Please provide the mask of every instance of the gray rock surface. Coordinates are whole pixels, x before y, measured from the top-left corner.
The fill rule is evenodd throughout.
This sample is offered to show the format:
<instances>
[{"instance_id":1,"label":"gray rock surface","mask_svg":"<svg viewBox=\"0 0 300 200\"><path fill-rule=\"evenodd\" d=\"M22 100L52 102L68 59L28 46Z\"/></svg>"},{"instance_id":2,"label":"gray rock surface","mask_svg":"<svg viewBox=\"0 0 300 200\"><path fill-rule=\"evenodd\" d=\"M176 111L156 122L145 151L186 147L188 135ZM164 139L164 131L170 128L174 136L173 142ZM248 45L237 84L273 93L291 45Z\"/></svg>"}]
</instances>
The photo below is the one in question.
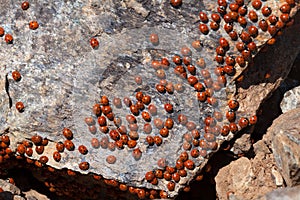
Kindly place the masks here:
<instances>
[{"instance_id":1,"label":"gray rock surface","mask_svg":"<svg viewBox=\"0 0 300 200\"><path fill-rule=\"evenodd\" d=\"M295 88L294 88L291 90L287 91L284 95L284 97L281 103L281 108L283 113L287 112L296 108L299 108L300 106L300 88L299 86Z\"/></svg>"},{"instance_id":2,"label":"gray rock surface","mask_svg":"<svg viewBox=\"0 0 300 200\"><path fill-rule=\"evenodd\" d=\"M274 91L290 70L292 62L300 50L299 37L294 32L299 29L299 23L285 33L283 38L274 49L260 55L260 60L268 54L267 61L274 61L270 57L281 55L275 64L274 74L282 76L274 76L270 82L256 82L264 71L253 69L257 74L253 73L252 68L248 72L252 73L251 78L246 77L244 82L235 88L234 80L247 69L236 66L237 76L227 78L227 85L214 93L218 102L218 106L198 102L194 90L186 81L173 74L174 63L166 72L168 81L182 84L185 88L182 93L175 91L173 95L159 94L154 87L159 81L150 65L151 60L168 57L170 61L174 54L180 54L181 47L186 45L191 48L193 64L200 58L205 58L207 68L210 72L213 80L218 79L213 72L217 64L214 60L219 38L223 36L230 40L222 27L215 33L211 31L208 35L198 34L198 12L206 9L208 13L215 12L216 3L209 1L198 1L186 0L180 9L172 8L168 1L106 0L102 2L90 0L48 2L48 1L31 1L29 10L22 11L19 4L4 0L0 9L1 26L15 38L13 44L6 44L1 40L0 63L0 133L9 135L11 148L15 150L18 143L37 134L50 140L43 154L49 158L48 165L58 169L67 168L84 174L89 173L101 174L105 179L114 179L133 186L167 190L167 181L160 180L157 186L149 183L144 179L145 173L158 168L157 161L161 158L166 158L167 164L173 167L182 150L183 136L188 130L178 122L178 114L186 114L189 121L194 122L201 135L200 139L204 139L204 118L219 110L223 115L223 120L217 123L221 126L228 123L225 117L227 102L235 94L241 105L236 117L255 115L260 103ZM92 112L93 105L99 102L100 96L105 95L111 100L116 97L120 98L129 97L135 102L135 94L138 90L152 96L152 103L158 107L158 117L164 120L170 116L175 122L174 128L170 131L170 136L164 139L160 147L147 145L145 139L147 135L142 130L145 123L141 116L137 117L139 132L138 146L142 153L141 159L137 161L132 157L132 149L127 148L111 151L101 148L92 148L91 138L101 139L107 137L97 129L96 133L90 133L88 127L84 122L85 118L91 116L97 121L96 117ZM64 151L61 162L56 162L52 157L57 142L65 140L62 131L64 127L70 128L74 135L75 151ZM189 170L186 178L182 178L173 191L169 192L170 197L176 196L179 190L190 181L197 171L205 165L209 156L191 158L197 167L193 170ZM127 127L126 116L131 111L126 107L118 108L112 105L113 113L121 119ZM260 32L260 37L253 39L260 48L271 36L266 32ZM157 47L148 42L150 33L158 33L160 42ZM203 41L200 53L191 47L191 42L195 39ZM98 38L100 45L98 49L91 49L89 42L92 37ZM169 114L164 111L164 103L173 103L175 113ZM40 27L36 30L30 30L27 23L32 20L38 20ZM235 49L235 42L230 41L230 48L227 53L234 56L240 53ZM15 70L21 71L22 79L18 82L14 81L11 74ZM22 101L25 106L24 112L20 113L14 108L17 101ZM84 161L90 162L90 170L84 171L79 168L79 163ZM79 145L85 145L90 152L86 155L80 154L77 150ZM113 155L118 159L114 165L108 164L105 158L109 155ZM278 14L278 1L268 1L268 5ZM219 144L233 136L231 133L228 137L216 136L216 142ZM143 85L137 85L134 81L135 75L140 75L143 80ZM251 162L240 159L247 165L242 168L247 173ZM248 174L242 178L248 183L252 178L252 174ZM270 66L268 62L262 62L258 59L253 63ZM41 156L34 152L31 158L38 160ZM113 122L108 121L110 130L116 128ZM154 129L152 135L159 135L159 130ZM235 26L239 33L244 29L239 26ZM198 73L199 81L204 82L203 77ZM208 154L216 150L207 149ZM297 45L289 45L292 40ZM243 186L234 180L238 187ZM223 20L219 27L225 26ZM248 27L254 23L249 20ZM298 7L293 9L294 15ZM259 19L263 18L259 13Z\"/></svg>"},{"instance_id":3,"label":"gray rock surface","mask_svg":"<svg viewBox=\"0 0 300 200\"><path fill-rule=\"evenodd\" d=\"M293 200L300 199L300 186L296 186L294 187L280 188L273 191L265 195L265 197L260 199L261 200Z\"/></svg>"}]
</instances>

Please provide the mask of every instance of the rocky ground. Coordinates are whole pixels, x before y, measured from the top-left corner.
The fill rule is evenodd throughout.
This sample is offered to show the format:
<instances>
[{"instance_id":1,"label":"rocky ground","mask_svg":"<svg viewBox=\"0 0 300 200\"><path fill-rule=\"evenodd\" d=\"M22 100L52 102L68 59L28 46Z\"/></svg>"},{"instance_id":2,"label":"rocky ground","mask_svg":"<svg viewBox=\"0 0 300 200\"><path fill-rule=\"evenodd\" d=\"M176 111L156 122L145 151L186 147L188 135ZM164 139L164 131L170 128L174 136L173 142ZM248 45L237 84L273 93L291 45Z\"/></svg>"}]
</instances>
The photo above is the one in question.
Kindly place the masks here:
<instances>
[{"instance_id":1,"label":"rocky ground","mask_svg":"<svg viewBox=\"0 0 300 200\"><path fill-rule=\"evenodd\" d=\"M300 83L300 28L299 1L259 1L205 1L186 0L178 4L179 0L106 0L102 2L87 0L59 2L31 1L29 5L3 0L0 10L0 50L0 199L153 199L157 198L182 199L299 199L300 167L299 87Z\"/></svg>"}]
</instances>

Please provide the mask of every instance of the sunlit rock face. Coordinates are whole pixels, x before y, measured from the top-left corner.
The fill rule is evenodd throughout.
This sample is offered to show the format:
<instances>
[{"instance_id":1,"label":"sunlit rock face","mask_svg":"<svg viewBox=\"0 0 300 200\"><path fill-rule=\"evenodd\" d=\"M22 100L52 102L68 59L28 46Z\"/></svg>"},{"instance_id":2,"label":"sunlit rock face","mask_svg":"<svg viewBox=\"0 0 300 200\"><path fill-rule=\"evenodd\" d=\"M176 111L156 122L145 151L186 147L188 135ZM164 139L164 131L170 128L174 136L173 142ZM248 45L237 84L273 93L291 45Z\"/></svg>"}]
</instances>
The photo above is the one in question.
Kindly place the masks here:
<instances>
[{"instance_id":1,"label":"sunlit rock face","mask_svg":"<svg viewBox=\"0 0 300 200\"><path fill-rule=\"evenodd\" d=\"M101 186L109 185L119 187L122 192L127 185L136 188L133 192L140 198L175 197L183 189L204 166L212 153L218 150L223 141L232 138L238 131L250 130L257 120L257 111L261 103L274 91L289 72L291 65L299 50L299 41L295 32L299 26L293 17L296 13L298 4L288 1L184 1L178 5L173 1L121 1L109 0L104 2L92 1L47 2L39 1L32 1L26 10L19 3L4 1L0 9L0 25L4 31L1 42L0 61L0 125L2 146L1 162L15 156L39 168L67 169L69 173L74 172L84 174L92 173L101 176ZM97 190L90 198L97 198ZM94 182L86 182L88 187Z\"/></svg>"}]
</instances>

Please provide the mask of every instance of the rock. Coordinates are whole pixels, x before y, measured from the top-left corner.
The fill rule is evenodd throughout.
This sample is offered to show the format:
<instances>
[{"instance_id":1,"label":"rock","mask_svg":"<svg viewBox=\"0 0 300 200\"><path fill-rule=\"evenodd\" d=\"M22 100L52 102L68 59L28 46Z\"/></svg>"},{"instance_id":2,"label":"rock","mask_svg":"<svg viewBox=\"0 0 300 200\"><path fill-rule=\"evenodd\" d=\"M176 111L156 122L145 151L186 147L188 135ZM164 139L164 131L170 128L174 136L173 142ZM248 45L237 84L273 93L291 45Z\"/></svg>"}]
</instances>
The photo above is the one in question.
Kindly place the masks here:
<instances>
[{"instance_id":1,"label":"rock","mask_svg":"<svg viewBox=\"0 0 300 200\"><path fill-rule=\"evenodd\" d=\"M9 199L18 200L26 200L22 197L21 196L21 192L19 188L12 184L4 180L0 179L0 188L4 191L0 192L0 200L5 200Z\"/></svg>"},{"instance_id":2,"label":"rock","mask_svg":"<svg viewBox=\"0 0 300 200\"><path fill-rule=\"evenodd\" d=\"M275 190L271 192L270 192L263 197L259 198L259 200L293 200L300 199L300 186L294 186L296 187L292 187L280 188Z\"/></svg>"},{"instance_id":3,"label":"rock","mask_svg":"<svg viewBox=\"0 0 300 200\"><path fill-rule=\"evenodd\" d=\"M233 145L233 149L231 150L234 154L239 155L237 154L242 154L248 152L249 152L249 151L252 146L250 135L251 134L245 134L243 135L235 141Z\"/></svg>"},{"instance_id":4,"label":"rock","mask_svg":"<svg viewBox=\"0 0 300 200\"><path fill-rule=\"evenodd\" d=\"M300 116L299 112L300 108L296 108L283 114L276 119L268 130L269 140L277 166L283 176L285 181L288 186L294 186L300 184L300 126L298 122Z\"/></svg>"},{"instance_id":5,"label":"rock","mask_svg":"<svg viewBox=\"0 0 300 200\"><path fill-rule=\"evenodd\" d=\"M220 129L231 121L237 122L243 117L249 118L255 114L261 104L279 85L291 69L291 64L300 50L298 33L300 23L295 19L295 24L284 33L274 46L269 46L252 59L272 37L268 32L259 31L259 35L251 37L245 32L252 25L257 25L248 19L247 26L243 27L235 23L236 34L246 43L255 42L253 52L245 50L243 55L248 61L235 63L235 58L242 55L236 48L237 38L232 40L224 28L225 20L221 19L218 30L199 33L199 25L206 27L203 23L199 23L199 10L204 11L209 15L216 12L217 3L205 0L196 2L187 0L178 8L172 7L168 1L164 1L106 0L105 3L91 0L52 2L31 0L29 10L22 10L19 5L4 0L0 9L0 20L6 32L12 34L15 39L9 45L2 41L0 55L0 121L1 147L0 163L4 163L5 168L22 166L42 174L37 177L44 182L49 179L55 187L50 187L57 195L80 198L79 194L94 199L109 195L118 200L120 191L110 193L110 187L134 186L131 192L124 192L124 196L137 195L142 199L147 192L155 192L154 198L161 196L175 197L182 188L186 186L203 167L222 142L234 137L235 129L241 130L242 125L232 128L230 134L226 133L220 134ZM174 167L181 153L187 151L190 159L185 165L187 172L172 188L173 182L163 179L154 179L148 182L144 177L147 172L166 168L157 161L165 160L168 167ZM139 91L151 97L151 103L157 107L157 113L151 112L151 120L140 115L142 111L152 111L137 95ZM240 103L239 109L234 112L236 120L226 120L229 99L237 99ZM204 87L205 91L196 92L191 79L193 74ZM224 72L217 72L216 66L223 66L224 60L229 56L234 57ZM269 0L268 5L279 18L279 2ZM160 136L162 143L151 144L146 138L150 136ZM175 122L172 128L164 128L164 123L169 117ZM37 20L39 27L34 31L27 24L32 20ZM66 149L58 154L56 146L60 142L65 143ZM159 34L159 43L148 40L152 33ZM299 8L299 3L290 12L291 17L300 18L296 14ZM94 104L100 104L103 114L93 112ZM201 152L200 156L191 157L191 147ZM135 106L125 106L123 100L129 97ZM110 108L99 99L104 96L108 97ZM170 66L159 63L165 56L170 62ZM22 78L17 80L12 73L16 70L20 72ZM144 125L150 123L153 130L149 134ZM177 63L172 60L175 54L182 56ZM64 134L65 128L69 128L74 136ZM95 190L95 178L102 191ZM195 47L192 42L199 39L201 44ZM136 146L126 142L129 137L132 143L137 140ZM128 114L136 115L134 120L129 120ZM116 158L116 162L106 162L108 158ZM166 104L173 104L173 109L166 109ZM191 72L193 67L188 64L196 65L196 72ZM92 39L98 39L99 47L95 41L90 45ZM33 149L32 155L23 151ZM265 18L258 12L258 20ZM74 175L74 184L68 184ZM213 116L214 120L204 120ZM41 136L42 142L35 136ZM161 90L165 89L167 83L167 92ZM101 141L100 147L96 141ZM9 166L9 161L15 164Z\"/></svg>"},{"instance_id":6,"label":"rock","mask_svg":"<svg viewBox=\"0 0 300 200\"><path fill-rule=\"evenodd\" d=\"M287 112L296 108L299 108L300 106L300 88L299 86L287 91L284 95L284 97L281 103L281 108L283 113Z\"/></svg>"},{"instance_id":7,"label":"rock","mask_svg":"<svg viewBox=\"0 0 300 200\"><path fill-rule=\"evenodd\" d=\"M26 192L23 192L25 195L26 200L49 200L51 199L45 196L46 195L41 194L38 192L34 190L30 190Z\"/></svg>"},{"instance_id":8,"label":"rock","mask_svg":"<svg viewBox=\"0 0 300 200\"><path fill-rule=\"evenodd\" d=\"M238 200L247 199L256 199L260 196L265 194L275 189L282 184L282 178L280 174L276 168L274 159L271 153L267 149L267 147L263 147L262 143L260 149L264 148L267 152L259 151L253 159L249 159L245 157L242 157L232 162L227 166L220 169L215 179L216 183L216 189L217 195L220 200L234 199Z\"/></svg>"}]
</instances>

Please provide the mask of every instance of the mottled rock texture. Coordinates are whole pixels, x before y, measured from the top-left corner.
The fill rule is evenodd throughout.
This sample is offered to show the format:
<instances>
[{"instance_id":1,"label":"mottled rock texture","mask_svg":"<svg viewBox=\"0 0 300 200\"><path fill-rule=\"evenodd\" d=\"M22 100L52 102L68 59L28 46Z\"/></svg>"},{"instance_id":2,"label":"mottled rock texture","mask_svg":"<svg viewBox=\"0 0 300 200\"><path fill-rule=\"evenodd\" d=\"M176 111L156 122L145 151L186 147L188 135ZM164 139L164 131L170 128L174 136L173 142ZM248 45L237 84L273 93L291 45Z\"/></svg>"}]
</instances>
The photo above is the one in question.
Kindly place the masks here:
<instances>
[{"instance_id":1,"label":"mottled rock texture","mask_svg":"<svg viewBox=\"0 0 300 200\"><path fill-rule=\"evenodd\" d=\"M218 78L214 71L218 65L215 58L220 37L227 38L230 47L225 55L236 57L241 54L236 48L237 41L232 41L224 29L225 21L221 20L219 29L215 32L210 30L208 35L199 33L199 11L205 11L208 15L217 12L217 1L199 1L187 0L178 8L172 7L168 1L155 0L151 1L119 0L91 1L31 1L29 10L21 10L19 2L2 0L0 10L0 26L14 37L13 44L7 44L2 39L0 57L0 134L10 136L10 148L14 151L19 143L38 135L49 140L41 156L34 150L31 159L38 160L43 156L49 157L48 165L56 169L67 169L84 174L91 173L98 174L104 177L106 181L113 179L131 186L168 191L170 197L176 196L181 189L192 180L194 175L203 168L211 153L215 152L222 142L233 137L232 132L227 136L220 135L220 130L216 130L214 135L204 133L212 127L204 123L205 118L217 112L221 113L221 118L217 123L221 128L229 123L225 116L228 99L237 99L240 103L240 107L236 113L236 124L241 117L249 117L255 115L260 105L279 85L289 72L293 62L300 49L300 40L296 32L300 30L298 21L291 27L283 30L282 35L273 46L264 45L273 36L267 32L259 31L258 37L251 38L258 48L250 54L250 58L260 52L253 60L249 58L245 66L235 65L236 75L226 76L227 83L214 91L213 97L217 103L211 97L205 102L199 102L195 90L186 80L174 74L175 63L171 62L174 54L184 54L180 49L184 46L190 47L191 52L187 53L193 65L202 57L206 65L198 64L196 76L206 89L213 87L208 83L217 82ZM135 94L139 91L151 96L153 104L157 107L157 115L152 117L151 125L153 126L152 136L160 136L159 128L154 127L153 118L161 118L164 122L168 117L174 120L174 126L169 132L169 136L164 138L161 146L150 146L146 141L147 134L142 130L145 122L140 115L136 117L139 136L136 147L140 149L142 156L137 160L132 156L133 150L124 145L124 149L93 148L91 144L92 138L102 139L106 138L113 144L113 139L100 131L99 126L95 126L96 130L91 133L85 121L85 117L91 117L97 122L97 117L92 111L93 105L99 102L101 96L106 95L109 99L115 117L119 117L128 130L129 126L125 116L132 112L124 105L120 108L112 104L113 99L128 97L136 104ZM187 171L187 176L183 176L173 189L168 188L169 181L160 178L157 185L149 183L145 180L145 173L159 168L157 163L160 158L165 159L168 166L175 167L176 160L183 151L187 151L195 166ZM179 84L185 89L163 94L159 93L155 87L160 81L158 72L151 67L151 60L159 60L163 57L167 57L171 63L170 68L165 70L166 80L175 85ZM74 135L75 150L61 153L61 162L56 162L53 158L56 143L65 141L62 131L65 127L70 128ZM195 144L191 144L190 130L177 117L181 114L186 115L189 122L194 122L200 135ZM263 5L271 8L274 15L280 16L279 6L283 3L276 1L264 1ZM183 149L184 143L190 143L192 148L202 150L203 155L194 158L190 156L190 148ZM253 24L257 27L258 23L247 19L247 27L242 27L235 22L234 29L239 35ZM159 45L155 46L148 41L151 32L159 35ZM16 69L23 75L19 82L13 80L12 73ZM29 29L28 23L33 20L38 20L39 28L35 30ZM89 43L91 38L98 38L100 45L94 50ZM17 101L22 101L25 106L24 112L18 112L15 107ZM85 145L88 149L88 155L82 155L77 149L79 145ZM197 51L191 44L196 38L201 40L201 48ZM164 108L165 103L171 103L174 107L173 113L167 113ZM109 164L106 159L110 154L117 158L115 164ZM109 130L118 129L113 121L107 120ZM89 162L89 170L84 170L78 165L82 162ZM199 148L197 142L202 139L209 146ZM135 82L135 75L141 76L143 83L139 85ZM294 16L299 7L298 2L289 15ZM90 186L94 183L83 179L82 183ZM203 67L210 73L209 78L203 74ZM244 1L248 9L253 9L249 1ZM266 18L258 11L258 20ZM249 181L252 175L247 174L244 181ZM110 190L99 192L104 195ZM73 179L64 177L66 182ZM249 161L243 169L250 166ZM35 162L36 167L43 164Z\"/></svg>"},{"instance_id":2,"label":"mottled rock texture","mask_svg":"<svg viewBox=\"0 0 300 200\"><path fill-rule=\"evenodd\" d=\"M284 97L281 103L281 108L284 113L288 111L293 109L298 108L300 107L300 87L296 87L291 90L287 91L284 95Z\"/></svg>"},{"instance_id":3,"label":"mottled rock texture","mask_svg":"<svg viewBox=\"0 0 300 200\"><path fill-rule=\"evenodd\" d=\"M298 108L287 112L283 114L274 121L267 134L270 134L270 141L276 163L282 174L287 185L291 186L300 185L300 147L299 149L300 141L300 127L298 122L300 115L299 113L300 109Z\"/></svg>"}]
</instances>

